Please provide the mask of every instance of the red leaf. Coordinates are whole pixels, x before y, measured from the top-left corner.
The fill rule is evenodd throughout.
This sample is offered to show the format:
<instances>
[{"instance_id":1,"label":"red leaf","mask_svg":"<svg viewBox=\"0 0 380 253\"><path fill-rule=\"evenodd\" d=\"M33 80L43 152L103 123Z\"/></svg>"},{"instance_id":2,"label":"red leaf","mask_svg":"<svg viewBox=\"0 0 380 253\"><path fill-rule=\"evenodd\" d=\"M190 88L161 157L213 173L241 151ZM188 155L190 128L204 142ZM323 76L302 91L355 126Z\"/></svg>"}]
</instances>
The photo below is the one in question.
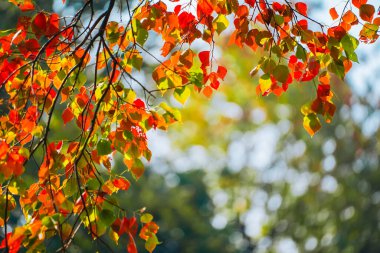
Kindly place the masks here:
<instances>
[{"instance_id":1,"label":"red leaf","mask_svg":"<svg viewBox=\"0 0 380 253\"><path fill-rule=\"evenodd\" d=\"M182 6L181 5L177 5L174 9L175 14L177 14L178 15L181 10Z\"/></svg>"},{"instance_id":2,"label":"red leaf","mask_svg":"<svg viewBox=\"0 0 380 253\"><path fill-rule=\"evenodd\" d=\"M208 51L203 51L199 53L199 58L202 64L202 66L209 66L210 64L210 52Z\"/></svg>"},{"instance_id":3,"label":"red leaf","mask_svg":"<svg viewBox=\"0 0 380 253\"><path fill-rule=\"evenodd\" d=\"M321 84L319 85L318 86L317 93L318 97L324 97L329 96L330 92L330 85L325 85Z\"/></svg>"},{"instance_id":4,"label":"red leaf","mask_svg":"<svg viewBox=\"0 0 380 253\"><path fill-rule=\"evenodd\" d=\"M138 253L137 249L133 236L129 233L128 232L129 239L128 246L127 244L127 249L128 253Z\"/></svg>"},{"instance_id":5,"label":"red leaf","mask_svg":"<svg viewBox=\"0 0 380 253\"><path fill-rule=\"evenodd\" d=\"M71 108L69 107L67 108L63 111L62 118L64 122L64 124L68 124L66 123L70 121L74 118L74 115Z\"/></svg>"},{"instance_id":6,"label":"red leaf","mask_svg":"<svg viewBox=\"0 0 380 253\"><path fill-rule=\"evenodd\" d=\"M183 29L190 26L193 21L195 20L195 16L190 13L186 12L182 12L178 17L179 26Z\"/></svg>"},{"instance_id":7,"label":"red leaf","mask_svg":"<svg viewBox=\"0 0 380 253\"><path fill-rule=\"evenodd\" d=\"M301 14L305 16L307 16L307 6L306 4L302 2L299 2L295 4L296 10Z\"/></svg>"},{"instance_id":8,"label":"red leaf","mask_svg":"<svg viewBox=\"0 0 380 253\"><path fill-rule=\"evenodd\" d=\"M216 80L209 85L216 90L219 88L220 82Z\"/></svg>"},{"instance_id":9,"label":"red leaf","mask_svg":"<svg viewBox=\"0 0 380 253\"><path fill-rule=\"evenodd\" d=\"M24 56L25 58L29 58L34 59L38 53L40 46L37 40L35 39L29 39L24 42L19 44L18 47L20 51Z\"/></svg>"},{"instance_id":10,"label":"red leaf","mask_svg":"<svg viewBox=\"0 0 380 253\"><path fill-rule=\"evenodd\" d=\"M17 110L11 110L9 113L9 120L12 124L16 124L20 122L19 112L18 114Z\"/></svg>"},{"instance_id":11,"label":"red leaf","mask_svg":"<svg viewBox=\"0 0 380 253\"><path fill-rule=\"evenodd\" d=\"M301 21L300 19L297 23L298 26L303 30L307 30L308 28L308 24L307 20L303 19Z\"/></svg>"},{"instance_id":12,"label":"red leaf","mask_svg":"<svg viewBox=\"0 0 380 253\"><path fill-rule=\"evenodd\" d=\"M360 8L360 6L367 3L367 0L352 0L352 3L355 7Z\"/></svg>"},{"instance_id":13,"label":"red leaf","mask_svg":"<svg viewBox=\"0 0 380 253\"><path fill-rule=\"evenodd\" d=\"M45 32L45 35L49 37L54 35L59 32L59 17L56 13L52 13L54 14L51 14L47 22L47 28Z\"/></svg>"},{"instance_id":14,"label":"red leaf","mask_svg":"<svg viewBox=\"0 0 380 253\"><path fill-rule=\"evenodd\" d=\"M245 0L246 3L252 7L254 7L254 6L256 2L256 0Z\"/></svg>"},{"instance_id":15,"label":"red leaf","mask_svg":"<svg viewBox=\"0 0 380 253\"><path fill-rule=\"evenodd\" d=\"M227 73L227 69L226 68L222 66L218 66L217 73L220 79L221 78L223 81Z\"/></svg>"},{"instance_id":16,"label":"red leaf","mask_svg":"<svg viewBox=\"0 0 380 253\"><path fill-rule=\"evenodd\" d=\"M32 22L32 29L34 33L37 37L38 39L41 35L45 34L47 27L47 22L46 17L44 13L40 12L34 18Z\"/></svg>"},{"instance_id":17,"label":"red leaf","mask_svg":"<svg viewBox=\"0 0 380 253\"><path fill-rule=\"evenodd\" d=\"M283 5L277 2L273 2L272 6L274 10L278 12L282 12L284 8L283 9Z\"/></svg>"},{"instance_id":18,"label":"red leaf","mask_svg":"<svg viewBox=\"0 0 380 253\"><path fill-rule=\"evenodd\" d=\"M134 106L140 109L144 109L145 107L145 103L140 99L136 99L133 103Z\"/></svg>"}]
</instances>

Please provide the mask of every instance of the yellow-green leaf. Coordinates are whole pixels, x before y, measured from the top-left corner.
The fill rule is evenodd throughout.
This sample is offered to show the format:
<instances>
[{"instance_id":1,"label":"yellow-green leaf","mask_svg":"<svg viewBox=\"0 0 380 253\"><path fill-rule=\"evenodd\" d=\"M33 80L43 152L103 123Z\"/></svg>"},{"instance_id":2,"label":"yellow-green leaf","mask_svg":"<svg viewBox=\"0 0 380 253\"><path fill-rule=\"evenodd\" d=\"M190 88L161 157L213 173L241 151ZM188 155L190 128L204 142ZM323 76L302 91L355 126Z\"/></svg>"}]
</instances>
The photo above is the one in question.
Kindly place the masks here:
<instances>
[{"instance_id":1,"label":"yellow-green leaf","mask_svg":"<svg viewBox=\"0 0 380 253\"><path fill-rule=\"evenodd\" d=\"M219 14L215 19L213 22L213 27L217 32L219 34L225 30L228 27L229 23L228 19L223 14Z\"/></svg>"}]
</instances>

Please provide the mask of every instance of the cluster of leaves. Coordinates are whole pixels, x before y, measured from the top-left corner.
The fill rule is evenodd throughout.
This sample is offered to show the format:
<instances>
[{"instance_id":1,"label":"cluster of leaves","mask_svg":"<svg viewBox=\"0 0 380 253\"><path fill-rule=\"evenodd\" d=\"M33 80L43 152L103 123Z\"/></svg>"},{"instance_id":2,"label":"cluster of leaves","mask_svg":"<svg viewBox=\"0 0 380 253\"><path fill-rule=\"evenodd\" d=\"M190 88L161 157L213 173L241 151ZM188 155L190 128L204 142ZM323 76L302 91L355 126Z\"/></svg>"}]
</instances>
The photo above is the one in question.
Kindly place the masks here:
<instances>
[{"instance_id":1,"label":"cluster of leaves","mask_svg":"<svg viewBox=\"0 0 380 253\"><path fill-rule=\"evenodd\" d=\"M107 0L108 7L99 14L94 11L92 0L88 0L71 18L61 17L55 13L36 11L32 0L9 0L29 15L20 17L15 29L0 32L0 83L7 95L6 104L10 113L1 117L0 147L1 207L3 211L0 221L7 235L0 246L16 253L22 245L30 250L41 250L45 239L58 235L62 244L60 250L65 251L81 226L87 228L92 237L98 239L108 231L115 243L125 233L129 239L128 252L137 252L134 240L139 228L136 216L141 215L139 237L146 241L146 249L151 252L158 243L156 234L158 227L149 215L140 210L131 214L119 205L115 195L118 191L127 191L130 185L127 174L137 180L144 172L143 159L150 160L151 154L147 146L146 132L152 128L167 129L168 125L180 120L179 112L165 103L150 107L148 102L158 91L163 95L171 91L180 104L186 102L191 88L209 97L225 77L228 69L215 63L214 51L215 37L229 27L229 20L233 19L234 28L229 42L241 47L245 45L255 50L260 48L269 52L252 71L251 75L261 72L257 93L281 95L294 80L302 82L318 80L316 87L317 99L301 110L305 113L304 127L312 135L320 128L319 115L330 121L335 112L330 85L331 73L342 78L357 58L355 51L359 41L348 33L353 25L363 25L359 40L370 44L378 38L379 18L375 18L375 8L362 0L347 1L337 26L324 30L324 26L308 16L306 4L246 0L243 4L233 0L210 1L202 0L179 3L175 0L169 5L162 1L119 2ZM150 57L158 63L152 74L157 88L150 89L133 75L144 67L145 57ZM162 37L161 55L166 59L161 60L144 46L148 38L154 32ZM12 211L20 207L27 222L8 233L7 223ZM52 126L53 120L75 129L77 136L56 139ZM122 173L114 173L110 160L115 152L121 154L127 169ZM111 21L111 15L123 3L129 16L126 23ZM24 182L25 168L38 169L38 180L29 185ZM190 47L196 39L206 42L211 49L196 53ZM332 19L340 18L336 10L330 9ZM313 31L309 22L317 24L321 29ZM353 13L354 8L359 9L359 18ZM62 114L56 109L61 106L65 108ZM138 96L138 89L143 95Z\"/></svg>"}]
</instances>

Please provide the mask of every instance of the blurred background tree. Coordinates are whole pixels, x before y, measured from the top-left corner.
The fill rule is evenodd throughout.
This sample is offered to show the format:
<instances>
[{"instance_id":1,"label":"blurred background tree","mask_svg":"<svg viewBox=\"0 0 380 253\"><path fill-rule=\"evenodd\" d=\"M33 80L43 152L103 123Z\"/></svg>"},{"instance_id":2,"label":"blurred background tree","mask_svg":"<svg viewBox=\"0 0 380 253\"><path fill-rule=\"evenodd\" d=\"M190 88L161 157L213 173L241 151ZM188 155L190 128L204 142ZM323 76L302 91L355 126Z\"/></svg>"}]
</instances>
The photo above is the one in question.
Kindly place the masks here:
<instances>
[{"instance_id":1,"label":"blurred background tree","mask_svg":"<svg viewBox=\"0 0 380 253\"><path fill-rule=\"evenodd\" d=\"M195 95L182 110L183 114L183 125L169 132L168 153L163 152L153 165L160 171L164 165L168 171L187 171L195 168L205 171L204 181L214 205L214 216L210 222L217 229L231 228L236 230L230 234L230 240L239 252L379 252L380 218L379 124L375 119L379 114L379 104L353 94L336 78L334 88L338 112L332 123L324 127L312 140L302 128L302 114L296 109L301 107L315 91L314 85L292 88L279 98L273 96L266 98L258 97L255 93L256 80L250 78L248 74L255 56L236 48L224 47L223 52L224 65L229 66L229 77L221 91L214 96L211 101ZM162 149L161 140L155 149ZM179 147L174 151L173 146Z\"/></svg>"}]
</instances>

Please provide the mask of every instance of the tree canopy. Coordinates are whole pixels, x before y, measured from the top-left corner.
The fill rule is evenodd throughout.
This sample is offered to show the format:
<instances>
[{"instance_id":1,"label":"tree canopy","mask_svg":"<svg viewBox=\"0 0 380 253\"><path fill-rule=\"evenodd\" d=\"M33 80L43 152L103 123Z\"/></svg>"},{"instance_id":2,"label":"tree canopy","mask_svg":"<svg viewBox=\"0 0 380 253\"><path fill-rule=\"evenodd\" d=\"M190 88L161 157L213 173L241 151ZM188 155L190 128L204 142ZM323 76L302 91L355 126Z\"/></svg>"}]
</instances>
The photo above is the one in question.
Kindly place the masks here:
<instances>
[{"instance_id":1,"label":"tree canopy","mask_svg":"<svg viewBox=\"0 0 380 253\"><path fill-rule=\"evenodd\" d=\"M58 251L66 251L79 229L85 227L92 238L103 241L102 237L106 232L117 244L120 237L127 237L127 252L137 252L135 240L138 236L145 241L145 248L151 253L159 242L156 235L158 228L151 215L143 208L132 210L121 207L117 192L128 191L132 180L138 180L144 173L144 161L151 158L146 132L152 129L167 129L172 123L181 121L181 113L165 100L171 96L183 105L194 90L210 98L226 76L228 67L218 63L215 51L218 35L228 34L229 44L266 53L250 71L251 76L259 75L258 83L252 92L264 97L270 94L281 96L295 82L310 82L314 89L314 99L300 109L304 115L303 125L311 136L321 128L320 118L330 123L336 110L330 83L333 75L342 79L358 59L355 51L360 43L374 43L379 37L380 16L374 5L364 0L350 0L341 5L332 7L329 12L334 25L328 26L309 16L307 4L302 2L253 0L241 2L235 0L161 1L107 1L103 10L96 1L90 0L75 4L73 15L65 16L43 9L33 0L9 0L23 12L12 28L0 31L0 84L4 94L2 104L0 147L1 208L0 223L6 235L0 247L16 253L22 246L31 251L44 250L46 239L56 237L61 241ZM21 209L24 222L14 226L12 232L8 231L10 216ZM114 156L122 157L125 168L113 168ZM352 27L358 27L358 34L351 32ZM201 51L196 50L199 44L205 45Z\"/></svg>"}]
</instances>

